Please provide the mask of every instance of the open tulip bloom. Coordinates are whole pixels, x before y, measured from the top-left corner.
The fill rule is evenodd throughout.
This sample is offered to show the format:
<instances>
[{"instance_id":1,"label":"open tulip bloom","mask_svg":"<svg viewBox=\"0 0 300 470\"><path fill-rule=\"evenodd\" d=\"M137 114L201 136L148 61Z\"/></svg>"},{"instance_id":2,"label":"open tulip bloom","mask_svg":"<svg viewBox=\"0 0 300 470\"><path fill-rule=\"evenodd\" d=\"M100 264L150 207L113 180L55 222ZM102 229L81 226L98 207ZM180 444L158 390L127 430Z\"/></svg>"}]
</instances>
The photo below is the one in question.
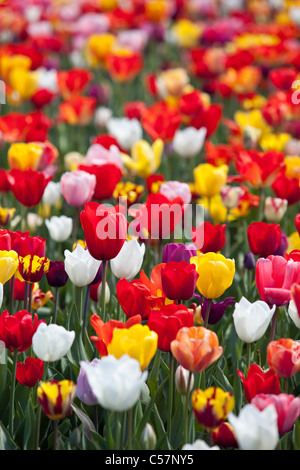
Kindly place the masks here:
<instances>
[{"instance_id":1,"label":"open tulip bloom","mask_svg":"<svg viewBox=\"0 0 300 470\"><path fill-rule=\"evenodd\" d=\"M0 0L0 318L0 450L100 450L113 453L105 464L121 463L117 451L153 450L151 464L191 464L191 455L172 455L200 450L300 450L299 398L300 342L300 1L285 0L244 1L240 0Z\"/></svg>"}]
</instances>

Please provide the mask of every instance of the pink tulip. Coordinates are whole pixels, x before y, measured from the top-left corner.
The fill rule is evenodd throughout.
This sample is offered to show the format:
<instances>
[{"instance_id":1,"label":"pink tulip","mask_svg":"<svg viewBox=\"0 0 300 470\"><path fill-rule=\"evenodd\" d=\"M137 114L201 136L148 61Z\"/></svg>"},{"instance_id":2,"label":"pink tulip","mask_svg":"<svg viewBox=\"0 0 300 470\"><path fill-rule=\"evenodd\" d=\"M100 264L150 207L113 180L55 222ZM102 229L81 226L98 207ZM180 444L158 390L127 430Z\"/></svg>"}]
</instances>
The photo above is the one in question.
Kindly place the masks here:
<instances>
[{"instance_id":1,"label":"pink tulip","mask_svg":"<svg viewBox=\"0 0 300 470\"><path fill-rule=\"evenodd\" d=\"M278 419L278 430L280 434L284 434L290 431L300 414L300 398L290 395L283 393L278 395L268 394L258 394L252 399L251 404L257 407L260 411L264 410L267 406L272 405L275 407L277 413Z\"/></svg>"},{"instance_id":2,"label":"pink tulip","mask_svg":"<svg viewBox=\"0 0 300 470\"><path fill-rule=\"evenodd\" d=\"M66 172L62 175L61 180L61 187L62 193L65 199L69 205L76 207L84 206L88 202L92 199L96 185L96 179L95 175L80 170L76 170L71 172Z\"/></svg>"},{"instance_id":3,"label":"pink tulip","mask_svg":"<svg viewBox=\"0 0 300 470\"><path fill-rule=\"evenodd\" d=\"M101 144L94 144L89 147L87 152L86 159L86 165L103 165L108 163L112 163L119 167L122 171L123 165L122 158L119 150L117 146L113 145L108 149L104 148Z\"/></svg>"},{"instance_id":4,"label":"pink tulip","mask_svg":"<svg viewBox=\"0 0 300 470\"><path fill-rule=\"evenodd\" d=\"M259 258L256 264L256 283L261 299L271 305L275 305L279 306L287 304L291 299L291 286L295 283L300 283L300 263L292 260L287 260L281 256L270 255L266 258Z\"/></svg>"},{"instance_id":5,"label":"pink tulip","mask_svg":"<svg viewBox=\"0 0 300 470\"><path fill-rule=\"evenodd\" d=\"M190 188L188 184L186 183L181 182L177 181L168 181L168 182L161 184L159 190L160 194L162 194L170 200L172 200L178 197L182 198L184 202L184 204L189 204L191 201L192 197Z\"/></svg>"}]
</instances>

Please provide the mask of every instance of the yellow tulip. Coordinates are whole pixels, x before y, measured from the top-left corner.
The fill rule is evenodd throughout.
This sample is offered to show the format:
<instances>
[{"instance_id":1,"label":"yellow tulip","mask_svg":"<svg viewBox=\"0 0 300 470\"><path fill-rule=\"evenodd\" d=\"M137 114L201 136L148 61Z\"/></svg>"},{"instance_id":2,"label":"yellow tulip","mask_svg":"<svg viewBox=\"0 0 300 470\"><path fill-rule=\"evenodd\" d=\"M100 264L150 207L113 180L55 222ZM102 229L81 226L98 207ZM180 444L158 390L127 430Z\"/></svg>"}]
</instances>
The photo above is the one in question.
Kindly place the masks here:
<instances>
[{"instance_id":1,"label":"yellow tulip","mask_svg":"<svg viewBox=\"0 0 300 470\"><path fill-rule=\"evenodd\" d=\"M260 145L263 151L268 151L275 150L281 152L282 152L286 143L291 139L291 135L287 133L282 133L278 134L267 134L263 136L260 140Z\"/></svg>"},{"instance_id":2,"label":"yellow tulip","mask_svg":"<svg viewBox=\"0 0 300 470\"><path fill-rule=\"evenodd\" d=\"M30 98L34 95L38 88L38 82L37 75L34 73L22 68L14 68L11 72L9 78L9 83L12 88L17 91L22 99L26 99Z\"/></svg>"},{"instance_id":3,"label":"yellow tulip","mask_svg":"<svg viewBox=\"0 0 300 470\"><path fill-rule=\"evenodd\" d=\"M294 250L300 250L300 237L298 233L299 232L294 232L289 236L288 237L288 247L286 251L288 253L289 253Z\"/></svg>"},{"instance_id":4,"label":"yellow tulip","mask_svg":"<svg viewBox=\"0 0 300 470\"><path fill-rule=\"evenodd\" d=\"M197 283L197 287L201 295L209 299L218 298L225 292L225 290L231 286L235 272L235 264L234 260L225 258L223 255L210 252L208 253L199 255L191 258L190 263L196 265L196 270L199 275Z\"/></svg>"},{"instance_id":5,"label":"yellow tulip","mask_svg":"<svg viewBox=\"0 0 300 470\"><path fill-rule=\"evenodd\" d=\"M224 164L218 167L216 167L208 163L198 165L194 170L195 188L197 193L203 197L211 198L216 195L220 193L221 188L225 185L227 177L228 170L228 166Z\"/></svg>"},{"instance_id":6,"label":"yellow tulip","mask_svg":"<svg viewBox=\"0 0 300 470\"><path fill-rule=\"evenodd\" d=\"M161 163L161 158L164 146L162 139L157 139L151 146L147 141L143 140L138 141L133 145L130 158L127 154L122 154L122 159L124 164L128 170L134 174L139 176L143 178L146 178L151 175L154 174L159 167Z\"/></svg>"},{"instance_id":7,"label":"yellow tulip","mask_svg":"<svg viewBox=\"0 0 300 470\"><path fill-rule=\"evenodd\" d=\"M36 170L38 166L43 150L39 145L32 143L13 143L10 147L8 153L8 162L10 169L19 169L23 171L29 169Z\"/></svg>"},{"instance_id":8,"label":"yellow tulip","mask_svg":"<svg viewBox=\"0 0 300 470\"><path fill-rule=\"evenodd\" d=\"M284 160L285 166L285 175L289 178L294 179L292 178L299 179L300 177L300 157L296 156L286 156Z\"/></svg>"},{"instance_id":9,"label":"yellow tulip","mask_svg":"<svg viewBox=\"0 0 300 470\"><path fill-rule=\"evenodd\" d=\"M218 194L210 198L205 198L197 200L197 203L204 206L204 208L208 210L210 216L215 222L220 223L226 221L228 214L228 210L224 205L220 194Z\"/></svg>"},{"instance_id":10,"label":"yellow tulip","mask_svg":"<svg viewBox=\"0 0 300 470\"><path fill-rule=\"evenodd\" d=\"M107 345L108 354L111 354L118 359L125 354L139 361L142 370L146 369L151 360L155 355L157 348L158 336L156 332L150 330L147 325L136 324L127 329L114 329L111 343Z\"/></svg>"},{"instance_id":11,"label":"yellow tulip","mask_svg":"<svg viewBox=\"0 0 300 470\"><path fill-rule=\"evenodd\" d=\"M255 109L250 111L237 111L234 115L234 121L238 124L242 131L249 127L254 128L259 130L260 138L263 138L264 135L271 133L271 127L268 125L259 109Z\"/></svg>"},{"instance_id":12,"label":"yellow tulip","mask_svg":"<svg viewBox=\"0 0 300 470\"><path fill-rule=\"evenodd\" d=\"M18 256L16 252L12 250L8 251L4 250L0 250L0 281L3 285L14 276L18 268Z\"/></svg>"},{"instance_id":13,"label":"yellow tulip","mask_svg":"<svg viewBox=\"0 0 300 470\"><path fill-rule=\"evenodd\" d=\"M0 207L0 226L4 226L8 224L11 220L13 217L16 210L15 208L8 208Z\"/></svg>"},{"instance_id":14,"label":"yellow tulip","mask_svg":"<svg viewBox=\"0 0 300 470\"><path fill-rule=\"evenodd\" d=\"M112 50L113 46L116 41L116 37L111 34L102 33L104 34L94 34L90 36L87 42L86 49L86 58L89 64L93 67L100 65L104 65L106 59L108 55Z\"/></svg>"},{"instance_id":15,"label":"yellow tulip","mask_svg":"<svg viewBox=\"0 0 300 470\"><path fill-rule=\"evenodd\" d=\"M191 48L196 46L202 33L203 27L198 24L187 19L181 19L176 22L172 28L172 33L179 45L184 48Z\"/></svg>"},{"instance_id":16,"label":"yellow tulip","mask_svg":"<svg viewBox=\"0 0 300 470\"><path fill-rule=\"evenodd\" d=\"M17 69L29 70L31 67L32 62L30 58L29 57L18 54L10 56L11 55L3 55L0 59L0 73L2 77L4 77L7 81L9 77L12 70Z\"/></svg>"}]
</instances>

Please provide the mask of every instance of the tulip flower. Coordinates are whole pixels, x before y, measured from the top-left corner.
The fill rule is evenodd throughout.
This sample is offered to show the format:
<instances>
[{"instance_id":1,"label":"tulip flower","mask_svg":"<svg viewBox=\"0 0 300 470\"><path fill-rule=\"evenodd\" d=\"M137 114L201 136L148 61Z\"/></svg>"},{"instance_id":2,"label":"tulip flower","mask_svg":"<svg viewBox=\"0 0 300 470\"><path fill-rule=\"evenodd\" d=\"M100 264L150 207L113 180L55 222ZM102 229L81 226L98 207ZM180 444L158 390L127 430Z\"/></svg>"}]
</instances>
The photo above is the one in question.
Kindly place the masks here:
<instances>
[{"instance_id":1,"label":"tulip flower","mask_svg":"<svg viewBox=\"0 0 300 470\"><path fill-rule=\"evenodd\" d=\"M32 283L39 282L48 271L50 264L50 260L45 257L39 257L35 255L28 255L24 257L19 256L19 272L22 278L26 281Z\"/></svg>"},{"instance_id":2,"label":"tulip flower","mask_svg":"<svg viewBox=\"0 0 300 470\"><path fill-rule=\"evenodd\" d=\"M289 303L288 308L288 313L289 315L296 327L300 329L300 319L297 306L293 300L292 299Z\"/></svg>"},{"instance_id":3,"label":"tulip flower","mask_svg":"<svg viewBox=\"0 0 300 470\"><path fill-rule=\"evenodd\" d=\"M108 123L107 127L109 134L116 138L120 146L127 151L130 151L134 144L142 139L142 128L139 122L135 119L129 119L124 117L122 118L111 118Z\"/></svg>"},{"instance_id":4,"label":"tulip flower","mask_svg":"<svg viewBox=\"0 0 300 470\"><path fill-rule=\"evenodd\" d=\"M74 341L75 337L75 332L66 330L63 326L61 326L54 324L47 325L43 323L38 326L35 332L32 339L32 344L33 350L37 357L45 362L49 362L56 361L60 359L66 355L69 351Z\"/></svg>"},{"instance_id":5,"label":"tulip flower","mask_svg":"<svg viewBox=\"0 0 300 470\"><path fill-rule=\"evenodd\" d=\"M234 398L232 393L223 391L220 387L211 387L205 390L195 389L192 395L192 408L196 418L200 425L206 429L211 430L216 428L227 419L227 415L234 409Z\"/></svg>"},{"instance_id":6,"label":"tulip flower","mask_svg":"<svg viewBox=\"0 0 300 470\"><path fill-rule=\"evenodd\" d=\"M210 446L203 440L198 439L192 444L185 444L182 448L182 450L186 451L209 450L216 451L214 450L219 450L221 449L217 446L208 447Z\"/></svg>"},{"instance_id":7,"label":"tulip flower","mask_svg":"<svg viewBox=\"0 0 300 470\"><path fill-rule=\"evenodd\" d=\"M267 258L268 256L273 255L279 247L281 242L281 232L280 225L269 224L262 222L254 222L247 228L247 235L248 239L249 247L252 253L261 257Z\"/></svg>"},{"instance_id":8,"label":"tulip flower","mask_svg":"<svg viewBox=\"0 0 300 470\"><path fill-rule=\"evenodd\" d=\"M176 368L175 375L175 385L176 389L180 394L185 395L190 392L193 388L194 384L194 377L193 373L192 376L189 371L185 369L180 365ZM190 385L188 388L189 379L190 381Z\"/></svg>"},{"instance_id":9,"label":"tulip flower","mask_svg":"<svg viewBox=\"0 0 300 470\"><path fill-rule=\"evenodd\" d=\"M99 404L105 409L113 411L122 412L131 409L137 402L140 396L142 387L147 377L147 372L142 372L138 361L125 354L118 359L111 355L104 357L96 364L89 364L82 361L80 364L82 369L86 372L87 379L93 393L96 397Z\"/></svg>"},{"instance_id":10,"label":"tulip flower","mask_svg":"<svg viewBox=\"0 0 300 470\"><path fill-rule=\"evenodd\" d=\"M125 217L118 206L111 208L107 208L104 206L95 202L90 202L85 205L85 209L81 212L80 217L84 232L87 246L91 256L98 260L109 260L115 258L120 251L127 237L127 222Z\"/></svg>"},{"instance_id":11,"label":"tulip flower","mask_svg":"<svg viewBox=\"0 0 300 470\"><path fill-rule=\"evenodd\" d=\"M177 198L175 197L179 197L183 200L184 204L188 204L191 202L192 196L190 188L188 184L177 181L167 181L169 182L164 182L160 185L159 189L159 193L164 195L165 196L170 200Z\"/></svg>"},{"instance_id":12,"label":"tulip flower","mask_svg":"<svg viewBox=\"0 0 300 470\"><path fill-rule=\"evenodd\" d=\"M122 355L126 354L140 362L141 370L145 370L156 353L158 341L158 336L156 332L150 330L150 328L146 325L136 324L128 328L114 330L111 342L107 346L108 354L113 354L118 360Z\"/></svg>"},{"instance_id":13,"label":"tulip flower","mask_svg":"<svg viewBox=\"0 0 300 470\"><path fill-rule=\"evenodd\" d=\"M69 205L76 207L84 206L88 202L92 199L96 185L96 176L87 172L79 170L75 170L75 171L63 173L60 180L61 187L61 191L65 199Z\"/></svg>"},{"instance_id":14,"label":"tulip flower","mask_svg":"<svg viewBox=\"0 0 300 470\"><path fill-rule=\"evenodd\" d=\"M209 222L205 222L197 228L192 229L192 239L198 250L199 250L203 253L214 252L219 252L224 247L226 239L225 231L227 226L224 224L222 225L218 224L214 225Z\"/></svg>"},{"instance_id":15,"label":"tulip flower","mask_svg":"<svg viewBox=\"0 0 300 470\"><path fill-rule=\"evenodd\" d=\"M62 121L67 123L73 126L85 126L90 123L93 117L97 102L96 98L87 96L74 95L67 100L63 101L59 106L59 116Z\"/></svg>"},{"instance_id":16,"label":"tulip flower","mask_svg":"<svg viewBox=\"0 0 300 470\"><path fill-rule=\"evenodd\" d=\"M44 366L43 361L37 358L27 357L24 363L17 362L16 374L16 378L18 382L25 386L30 387L34 387L37 383L39 381L43 379Z\"/></svg>"},{"instance_id":17,"label":"tulip flower","mask_svg":"<svg viewBox=\"0 0 300 470\"><path fill-rule=\"evenodd\" d=\"M125 328L127 329L136 324L141 322L141 316L139 315L130 318L124 323L120 321L112 319L105 323L102 320L97 314L93 314L90 319L91 324L96 332L97 336L91 336L90 339L94 342L97 349L101 357L108 355L107 345L112 341L113 336L113 332L115 328L121 329Z\"/></svg>"},{"instance_id":18,"label":"tulip flower","mask_svg":"<svg viewBox=\"0 0 300 470\"><path fill-rule=\"evenodd\" d=\"M140 245L136 239L129 240L131 241L126 241L120 251L116 257L110 260L111 269L114 275L118 278L123 278L129 281L133 279L139 272L141 268L143 262L145 251L145 244Z\"/></svg>"},{"instance_id":19,"label":"tulip flower","mask_svg":"<svg viewBox=\"0 0 300 470\"><path fill-rule=\"evenodd\" d=\"M160 166L161 162L161 159L164 147L163 141L160 139L156 139L151 146L146 140L140 140L135 142L131 150L131 158L127 155L123 154L122 159L125 166L132 174L140 176L142 178L146 178L156 172Z\"/></svg>"},{"instance_id":20,"label":"tulip flower","mask_svg":"<svg viewBox=\"0 0 300 470\"><path fill-rule=\"evenodd\" d=\"M18 268L18 265L17 256L16 252L12 250L8 251L4 250L2 251L1 249L0 254L0 281L3 285L14 276Z\"/></svg>"},{"instance_id":21,"label":"tulip flower","mask_svg":"<svg viewBox=\"0 0 300 470\"><path fill-rule=\"evenodd\" d=\"M157 442L157 438L154 430L151 424L147 423L141 434L140 439L140 443L142 450L154 450L156 447Z\"/></svg>"},{"instance_id":22,"label":"tulip flower","mask_svg":"<svg viewBox=\"0 0 300 470\"><path fill-rule=\"evenodd\" d=\"M28 232L9 232L11 237L11 245L13 250L17 252L19 256L24 257L28 255L35 255L41 258L45 257L45 252L46 238L44 239L38 236L30 236Z\"/></svg>"},{"instance_id":23,"label":"tulip flower","mask_svg":"<svg viewBox=\"0 0 300 470\"><path fill-rule=\"evenodd\" d=\"M107 162L109 163L93 164L80 164L77 170L87 173L96 178L96 182L93 193L92 198L101 201L111 198L116 187L122 177L122 172L119 166L114 163Z\"/></svg>"},{"instance_id":24,"label":"tulip flower","mask_svg":"<svg viewBox=\"0 0 300 470\"><path fill-rule=\"evenodd\" d=\"M164 143L169 142L172 140L182 121L182 117L179 111L162 100L158 102L153 104L149 107L143 112L142 120L142 124L143 128L146 132L151 138L153 140L161 139Z\"/></svg>"},{"instance_id":25,"label":"tulip flower","mask_svg":"<svg viewBox=\"0 0 300 470\"><path fill-rule=\"evenodd\" d=\"M198 129L191 127L187 127L182 130L177 130L174 136L173 143L173 147L175 152L182 158L186 159L194 157L200 152L204 144L207 131L205 127Z\"/></svg>"},{"instance_id":26,"label":"tulip flower","mask_svg":"<svg viewBox=\"0 0 300 470\"><path fill-rule=\"evenodd\" d=\"M279 376L271 369L266 370L262 370L257 364L251 364L249 368L247 377L246 379L241 371L237 370L237 373L241 380L243 385L245 395L249 404L255 396L262 393L265 394L269 394L278 395L280 392L280 387Z\"/></svg>"},{"instance_id":27,"label":"tulip flower","mask_svg":"<svg viewBox=\"0 0 300 470\"><path fill-rule=\"evenodd\" d=\"M171 344L173 340L175 340L177 334L180 329L184 327L192 327L194 323L193 320L193 315L192 311L187 309L184 305L179 305L172 304L161 307L160 311L155 309L150 313L147 324L151 331L157 332L158 338L158 349L169 352L171 351Z\"/></svg>"},{"instance_id":28,"label":"tulip flower","mask_svg":"<svg viewBox=\"0 0 300 470\"><path fill-rule=\"evenodd\" d=\"M284 166L284 154L275 150L263 152L251 151L244 151L239 152L236 162L236 168L239 174L255 188L263 188L270 187L274 182L280 171Z\"/></svg>"},{"instance_id":29,"label":"tulip flower","mask_svg":"<svg viewBox=\"0 0 300 470\"><path fill-rule=\"evenodd\" d=\"M127 47L125 48L119 48L121 49L113 48L112 51L108 55L106 59L106 65L108 72L113 80L113 81L122 83L126 82L130 82L142 71L143 65L143 56L140 52L132 50Z\"/></svg>"},{"instance_id":30,"label":"tulip flower","mask_svg":"<svg viewBox=\"0 0 300 470\"><path fill-rule=\"evenodd\" d=\"M260 410L264 410L267 406L272 405L275 407L277 414L278 418L277 422L279 434L282 435L290 431L298 418L300 414L300 398L293 395L290 395L283 393L277 395L267 394L258 394L252 399L251 404L255 406Z\"/></svg>"},{"instance_id":31,"label":"tulip flower","mask_svg":"<svg viewBox=\"0 0 300 470\"><path fill-rule=\"evenodd\" d=\"M255 278L258 291L262 300L266 302L270 305L276 305L278 306L287 304L291 299L291 286L295 283L300 283L300 262L286 259L281 256L277 256L269 255L266 259L262 258L259 259L256 264L256 271Z\"/></svg>"},{"instance_id":32,"label":"tulip flower","mask_svg":"<svg viewBox=\"0 0 300 470\"><path fill-rule=\"evenodd\" d=\"M116 288L118 301L123 309L126 316L130 318L140 314L143 319L145 319L148 317L151 311L158 303L162 303L162 298L157 296L153 296L149 288L139 279L128 282L126 279L120 279L117 284Z\"/></svg>"},{"instance_id":33,"label":"tulip flower","mask_svg":"<svg viewBox=\"0 0 300 470\"><path fill-rule=\"evenodd\" d=\"M8 175L8 180L12 191L16 199L23 205L27 207L34 207L39 204L43 196L45 188L52 177L46 177L44 173L29 169L23 171L16 169L10 171Z\"/></svg>"},{"instance_id":34,"label":"tulip flower","mask_svg":"<svg viewBox=\"0 0 300 470\"><path fill-rule=\"evenodd\" d=\"M232 412L228 414L228 422L232 425L240 450L275 450L278 443L279 437L277 422L277 414L274 405L270 405L262 411L258 410L254 405L248 404L241 409L239 416L235 416Z\"/></svg>"},{"instance_id":35,"label":"tulip flower","mask_svg":"<svg viewBox=\"0 0 300 470\"><path fill-rule=\"evenodd\" d=\"M219 167L215 167L212 165L205 163L198 166L194 169L195 188L197 193L203 197L210 198L220 193L222 187L225 185L228 171L228 165L223 165Z\"/></svg>"},{"instance_id":36,"label":"tulip flower","mask_svg":"<svg viewBox=\"0 0 300 470\"><path fill-rule=\"evenodd\" d=\"M171 352L179 363L181 365L186 369L193 372L201 372L207 368L212 363L219 359L223 352L223 348L219 344L217 335L213 332L203 327L184 327L178 331L175 340L171 342Z\"/></svg>"},{"instance_id":37,"label":"tulip flower","mask_svg":"<svg viewBox=\"0 0 300 470\"><path fill-rule=\"evenodd\" d=\"M273 223L278 224L282 219L286 212L288 205L288 200L284 199L268 197L265 199L264 210L264 214L267 221Z\"/></svg>"},{"instance_id":38,"label":"tulip flower","mask_svg":"<svg viewBox=\"0 0 300 470\"><path fill-rule=\"evenodd\" d=\"M260 339L265 333L274 314L276 308L275 304L271 309L266 302L260 301L250 302L243 296L240 302L236 303L233 315L233 319L236 332L239 338L246 343L252 343Z\"/></svg>"},{"instance_id":39,"label":"tulip flower","mask_svg":"<svg viewBox=\"0 0 300 470\"><path fill-rule=\"evenodd\" d=\"M55 288L63 287L66 283L68 279L68 275L65 269L64 262L62 261L50 261L49 269L47 273L46 272L46 277L49 285L52 287L57 287Z\"/></svg>"},{"instance_id":40,"label":"tulip flower","mask_svg":"<svg viewBox=\"0 0 300 470\"><path fill-rule=\"evenodd\" d=\"M61 184L60 182L56 182L50 181L46 187L42 198L42 202L47 205L51 206L55 206L59 201L61 197Z\"/></svg>"},{"instance_id":41,"label":"tulip flower","mask_svg":"<svg viewBox=\"0 0 300 470\"><path fill-rule=\"evenodd\" d=\"M171 300L189 300L193 296L195 289L197 280L199 275L196 271L195 265L189 263L185 261L175 262L170 262L166 263L161 273L162 285L163 291L166 297Z\"/></svg>"},{"instance_id":42,"label":"tulip flower","mask_svg":"<svg viewBox=\"0 0 300 470\"><path fill-rule=\"evenodd\" d=\"M186 245L183 243L167 243L164 247L163 253L163 257L162 262L165 263L172 261L175 262L184 261L189 262L192 257L196 256L197 252L195 244Z\"/></svg>"},{"instance_id":43,"label":"tulip flower","mask_svg":"<svg viewBox=\"0 0 300 470\"><path fill-rule=\"evenodd\" d=\"M8 163L10 169L18 169L23 171L29 169L36 170L38 169L39 161L41 157L43 152L42 148L38 145L34 143L13 143L10 147L8 151Z\"/></svg>"},{"instance_id":44,"label":"tulip flower","mask_svg":"<svg viewBox=\"0 0 300 470\"><path fill-rule=\"evenodd\" d=\"M39 386L37 390L37 394L38 400L41 406L43 411L47 417L51 420L58 420L67 416L71 414L72 410L71 406L76 392L76 385L72 381L68 380L56 381L58 380L51 380L48 382L42 382Z\"/></svg>"},{"instance_id":45,"label":"tulip flower","mask_svg":"<svg viewBox=\"0 0 300 470\"><path fill-rule=\"evenodd\" d=\"M235 272L235 264L234 260L225 258L222 254L210 253L202 254L195 257L191 258L190 262L196 265L196 269L199 275L197 283L197 287L201 295L209 299L218 298L225 292L225 290L231 286Z\"/></svg>"},{"instance_id":46,"label":"tulip flower","mask_svg":"<svg viewBox=\"0 0 300 470\"><path fill-rule=\"evenodd\" d=\"M231 424L230 425L227 421L225 422L224 422L218 427L212 430L211 434L211 438L212 442L222 447L223 448L237 448L238 444L235 437L233 428Z\"/></svg>"},{"instance_id":47,"label":"tulip flower","mask_svg":"<svg viewBox=\"0 0 300 470\"><path fill-rule=\"evenodd\" d=\"M88 250L84 249L80 244L77 244L74 250L71 253L68 249L64 251L65 258L64 262L65 270L68 276L73 284L78 287L82 287L90 284L94 280L100 266L102 262L92 257Z\"/></svg>"},{"instance_id":48,"label":"tulip flower","mask_svg":"<svg viewBox=\"0 0 300 470\"><path fill-rule=\"evenodd\" d=\"M229 210L236 208L239 204L242 197L244 193L242 188L238 186L234 186L224 185L221 189L220 193L222 200L223 205Z\"/></svg>"},{"instance_id":49,"label":"tulip flower","mask_svg":"<svg viewBox=\"0 0 300 470\"><path fill-rule=\"evenodd\" d=\"M215 302L212 301L210 304L209 311L208 325L213 325L219 322L225 313L227 308L231 307L235 300L233 297L229 297L221 301ZM203 316L203 321L205 321L208 310L209 299L205 298L202 300L200 296L196 292L193 296L200 299L200 304L201 316Z\"/></svg>"},{"instance_id":50,"label":"tulip flower","mask_svg":"<svg viewBox=\"0 0 300 470\"><path fill-rule=\"evenodd\" d=\"M80 369L79 374L77 378L76 391L76 395L79 399L81 401L85 404L90 406L93 405L97 405L98 403L97 399L92 390L89 384L86 372L85 371L81 365ZM91 363L88 362L90 361L85 361L86 363L92 365L90 366L95 366L99 363L99 359L95 358Z\"/></svg>"},{"instance_id":51,"label":"tulip flower","mask_svg":"<svg viewBox=\"0 0 300 470\"><path fill-rule=\"evenodd\" d=\"M73 219L69 217L63 215L58 217L54 216L49 219L46 219L45 222L46 226L48 229L51 239L59 243L61 243L69 239L71 235L73 227Z\"/></svg>"},{"instance_id":52,"label":"tulip flower","mask_svg":"<svg viewBox=\"0 0 300 470\"><path fill-rule=\"evenodd\" d=\"M300 369L300 345L298 342L291 339L282 338L276 341L272 341L268 344L267 351L267 359L269 366L279 377L288 378L295 375Z\"/></svg>"}]
</instances>

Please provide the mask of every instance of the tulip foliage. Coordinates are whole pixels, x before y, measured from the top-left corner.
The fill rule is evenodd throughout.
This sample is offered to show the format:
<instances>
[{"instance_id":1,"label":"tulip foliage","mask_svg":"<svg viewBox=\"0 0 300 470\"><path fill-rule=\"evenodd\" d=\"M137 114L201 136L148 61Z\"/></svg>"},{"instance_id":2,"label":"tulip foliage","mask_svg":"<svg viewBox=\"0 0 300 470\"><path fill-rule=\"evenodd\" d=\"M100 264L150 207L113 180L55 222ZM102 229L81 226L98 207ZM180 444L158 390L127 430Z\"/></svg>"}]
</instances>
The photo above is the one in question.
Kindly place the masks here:
<instances>
[{"instance_id":1,"label":"tulip foliage","mask_svg":"<svg viewBox=\"0 0 300 470\"><path fill-rule=\"evenodd\" d=\"M174 452L201 450L300 450L300 157L300 2L289 0L234 1L226 0L63 0L0 0L0 356L0 450L81 450Z\"/></svg>"}]
</instances>

